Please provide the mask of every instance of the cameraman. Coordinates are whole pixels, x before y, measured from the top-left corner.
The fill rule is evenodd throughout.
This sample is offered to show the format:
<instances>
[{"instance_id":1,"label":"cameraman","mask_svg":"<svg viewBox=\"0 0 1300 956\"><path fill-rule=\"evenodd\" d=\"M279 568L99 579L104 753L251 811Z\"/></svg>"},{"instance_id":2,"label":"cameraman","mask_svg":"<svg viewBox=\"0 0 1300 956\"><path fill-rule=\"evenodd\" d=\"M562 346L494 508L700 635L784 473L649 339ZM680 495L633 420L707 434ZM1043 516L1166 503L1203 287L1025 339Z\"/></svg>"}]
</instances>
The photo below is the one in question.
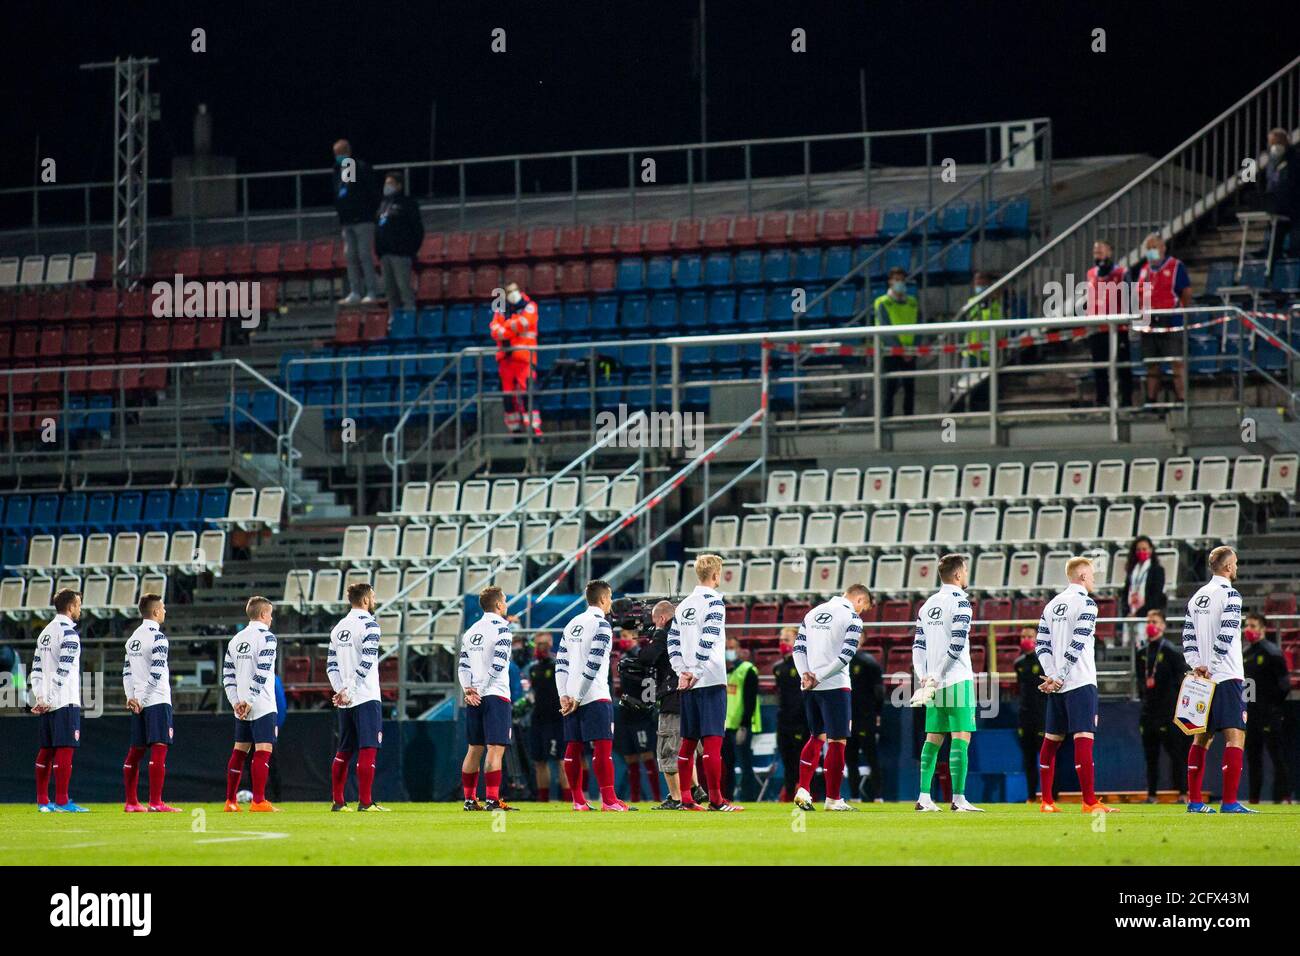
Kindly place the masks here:
<instances>
[{"instance_id":1,"label":"cameraman","mask_svg":"<svg viewBox=\"0 0 1300 956\"><path fill-rule=\"evenodd\" d=\"M657 729L657 756L659 771L663 774L669 791L668 798L654 808L664 810L680 809L682 804L677 765L677 758L680 747L680 696L677 689L676 675L669 660L667 637L676 608L670 601L660 600L652 610L653 631L650 642L641 649L642 659L653 668L657 681L656 696L660 710ZM701 803L707 799L707 794L700 792L695 794L696 802Z\"/></svg>"},{"instance_id":2,"label":"cameraman","mask_svg":"<svg viewBox=\"0 0 1300 956\"><path fill-rule=\"evenodd\" d=\"M618 667L620 703L615 709L614 749L625 761L630 803L641 802L640 769L644 763L653 799L658 802L661 798L654 752L656 733L655 707L656 683L655 672L640 656L639 632L635 629L623 628L618 643L618 649L621 656Z\"/></svg>"}]
</instances>

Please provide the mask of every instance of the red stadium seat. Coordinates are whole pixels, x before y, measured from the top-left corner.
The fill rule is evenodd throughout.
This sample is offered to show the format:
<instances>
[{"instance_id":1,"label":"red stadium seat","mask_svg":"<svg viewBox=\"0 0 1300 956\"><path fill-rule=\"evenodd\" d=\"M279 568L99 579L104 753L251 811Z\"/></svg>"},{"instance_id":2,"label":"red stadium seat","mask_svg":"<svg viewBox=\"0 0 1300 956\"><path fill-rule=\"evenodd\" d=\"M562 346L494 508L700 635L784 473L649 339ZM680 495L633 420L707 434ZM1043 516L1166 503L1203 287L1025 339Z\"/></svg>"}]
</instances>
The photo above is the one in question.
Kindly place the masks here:
<instances>
[{"instance_id":1,"label":"red stadium seat","mask_svg":"<svg viewBox=\"0 0 1300 956\"><path fill-rule=\"evenodd\" d=\"M996 651L995 666L1003 683L1015 683L1014 664L1021 652L1018 646L999 644Z\"/></svg>"},{"instance_id":2,"label":"red stadium seat","mask_svg":"<svg viewBox=\"0 0 1300 956\"><path fill-rule=\"evenodd\" d=\"M4 291L0 293L0 323L5 323L9 322L14 318L16 306L16 297L10 292Z\"/></svg>"},{"instance_id":3,"label":"red stadium seat","mask_svg":"<svg viewBox=\"0 0 1300 956\"><path fill-rule=\"evenodd\" d=\"M745 248L754 246L758 244L758 221L756 217L750 216L738 216L733 220L730 241L730 246L734 248Z\"/></svg>"},{"instance_id":4,"label":"red stadium seat","mask_svg":"<svg viewBox=\"0 0 1300 956\"><path fill-rule=\"evenodd\" d=\"M1295 594L1284 592L1276 592L1268 595L1264 603L1263 613L1267 616L1277 615L1282 616L1292 616L1297 614L1297 599Z\"/></svg>"},{"instance_id":5,"label":"red stadium seat","mask_svg":"<svg viewBox=\"0 0 1300 956\"><path fill-rule=\"evenodd\" d=\"M149 361L161 361L166 359L171 346L171 319L149 319L145 321L144 336L144 345L143 350Z\"/></svg>"},{"instance_id":6,"label":"red stadium seat","mask_svg":"<svg viewBox=\"0 0 1300 956\"><path fill-rule=\"evenodd\" d=\"M32 415L33 401L29 399L15 399L10 420L13 433L17 435L23 435L31 432L34 427Z\"/></svg>"},{"instance_id":7,"label":"red stadium seat","mask_svg":"<svg viewBox=\"0 0 1300 956\"><path fill-rule=\"evenodd\" d=\"M1012 600L1003 598L986 598L979 601L977 610L976 619L982 621L1009 621L1012 616ZM1015 630L1014 626L1003 624L997 624L994 629L996 635L1000 638L1011 635ZM987 632L986 627L979 627L979 639L983 639ZM976 635L972 632L972 640L976 640Z\"/></svg>"},{"instance_id":8,"label":"red stadium seat","mask_svg":"<svg viewBox=\"0 0 1300 956\"><path fill-rule=\"evenodd\" d=\"M769 625L765 627L756 627L748 631L751 637L761 640L768 640L776 638L779 634L776 627L779 616L779 608L776 603L768 602L755 602L750 609L749 623L753 625Z\"/></svg>"},{"instance_id":9,"label":"red stadium seat","mask_svg":"<svg viewBox=\"0 0 1300 956\"><path fill-rule=\"evenodd\" d=\"M527 247L528 233L526 229L507 229L502 233L500 257L508 262L518 261L527 258Z\"/></svg>"},{"instance_id":10,"label":"red stadium seat","mask_svg":"<svg viewBox=\"0 0 1300 956\"><path fill-rule=\"evenodd\" d=\"M614 225L606 223L592 225L588 232L586 248L586 254L592 256L608 256L614 252Z\"/></svg>"},{"instance_id":11,"label":"red stadium seat","mask_svg":"<svg viewBox=\"0 0 1300 956\"><path fill-rule=\"evenodd\" d=\"M874 207L870 209L857 209L853 211L850 228L851 238L858 240L863 240L877 237L879 230L880 211Z\"/></svg>"},{"instance_id":12,"label":"red stadium seat","mask_svg":"<svg viewBox=\"0 0 1300 956\"><path fill-rule=\"evenodd\" d=\"M370 342L381 341L387 337L388 331L388 314L386 310L382 309L369 309L364 313L362 329L362 336L365 341Z\"/></svg>"},{"instance_id":13,"label":"red stadium seat","mask_svg":"<svg viewBox=\"0 0 1300 956\"><path fill-rule=\"evenodd\" d=\"M548 262L535 265L531 270L530 285L527 290L532 297L546 296L556 294L556 268L554 264Z\"/></svg>"},{"instance_id":14,"label":"red stadium seat","mask_svg":"<svg viewBox=\"0 0 1300 956\"><path fill-rule=\"evenodd\" d=\"M144 323L139 320L124 321L120 327L118 338L117 354L121 356L130 355L137 355L143 351L144 329Z\"/></svg>"},{"instance_id":15,"label":"red stadium seat","mask_svg":"<svg viewBox=\"0 0 1300 956\"><path fill-rule=\"evenodd\" d=\"M716 250L727 248L732 224L730 217L721 216L711 218L705 223L701 247L705 249Z\"/></svg>"},{"instance_id":16,"label":"red stadium seat","mask_svg":"<svg viewBox=\"0 0 1300 956\"><path fill-rule=\"evenodd\" d=\"M116 318L118 310L118 293L113 289L97 290L94 297L93 314L95 318L111 319Z\"/></svg>"},{"instance_id":17,"label":"red stadium seat","mask_svg":"<svg viewBox=\"0 0 1300 956\"><path fill-rule=\"evenodd\" d=\"M150 314L150 302L149 295L144 289L135 289L125 293L122 298L122 315L126 318L143 318Z\"/></svg>"},{"instance_id":18,"label":"red stadium seat","mask_svg":"<svg viewBox=\"0 0 1300 956\"><path fill-rule=\"evenodd\" d=\"M476 262L496 261L500 257L501 245L501 233L497 230L481 230L473 234L470 252L470 259Z\"/></svg>"},{"instance_id":19,"label":"red stadium seat","mask_svg":"<svg viewBox=\"0 0 1300 956\"><path fill-rule=\"evenodd\" d=\"M655 220L646 224L645 229L642 251L650 253L664 253L670 251L673 237L673 228L670 220Z\"/></svg>"},{"instance_id":20,"label":"red stadium seat","mask_svg":"<svg viewBox=\"0 0 1300 956\"><path fill-rule=\"evenodd\" d=\"M274 275L280 273L280 266L282 249L279 243L272 242L261 244L255 247L253 271L260 275Z\"/></svg>"},{"instance_id":21,"label":"red stadium seat","mask_svg":"<svg viewBox=\"0 0 1300 956\"><path fill-rule=\"evenodd\" d=\"M977 674L986 672L987 647L984 643L980 643L972 641L970 648L971 669L973 673Z\"/></svg>"},{"instance_id":22,"label":"red stadium seat","mask_svg":"<svg viewBox=\"0 0 1300 956\"><path fill-rule=\"evenodd\" d=\"M847 210L838 209L824 211L821 222L819 237L822 242L829 244L841 244L849 242L851 238L849 231L849 214Z\"/></svg>"},{"instance_id":23,"label":"red stadium seat","mask_svg":"<svg viewBox=\"0 0 1300 956\"><path fill-rule=\"evenodd\" d=\"M676 251L687 252L700 250L702 242L704 225L700 220L692 218L684 218L676 221L671 242L671 248Z\"/></svg>"},{"instance_id":24,"label":"red stadium seat","mask_svg":"<svg viewBox=\"0 0 1300 956\"><path fill-rule=\"evenodd\" d=\"M87 287L77 287L71 294L69 299L68 316L74 319L90 319L94 313L95 291Z\"/></svg>"},{"instance_id":25,"label":"red stadium seat","mask_svg":"<svg viewBox=\"0 0 1300 956\"><path fill-rule=\"evenodd\" d=\"M171 335L171 352L176 353L192 353L197 348L198 326L198 319L187 317L180 317L172 320Z\"/></svg>"},{"instance_id":26,"label":"red stadium seat","mask_svg":"<svg viewBox=\"0 0 1300 956\"><path fill-rule=\"evenodd\" d=\"M200 261L202 249L196 247L187 247L178 251L175 262L175 271L188 280L200 274Z\"/></svg>"},{"instance_id":27,"label":"red stadium seat","mask_svg":"<svg viewBox=\"0 0 1300 956\"><path fill-rule=\"evenodd\" d=\"M0 325L0 362L7 362L11 356L13 333L11 327L4 325ZM0 383L0 391L4 391L3 383Z\"/></svg>"},{"instance_id":28,"label":"red stadium seat","mask_svg":"<svg viewBox=\"0 0 1300 956\"><path fill-rule=\"evenodd\" d=\"M606 292L614 289L616 280L616 266L613 259L598 259L592 263L590 271L590 289L595 292Z\"/></svg>"},{"instance_id":29,"label":"red stadium seat","mask_svg":"<svg viewBox=\"0 0 1300 956\"><path fill-rule=\"evenodd\" d=\"M18 297L16 312L16 322L36 322L40 316L40 297L34 293L23 293Z\"/></svg>"},{"instance_id":30,"label":"red stadium seat","mask_svg":"<svg viewBox=\"0 0 1300 956\"><path fill-rule=\"evenodd\" d=\"M234 276L248 276L254 272L254 264L255 248L250 242L233 246L229 250L226 265L227 274Z\"/></svg>"},{"instance_id":31,"label":"red stadium seat","mask_svg":"<svg viewBox=\"0 0 1300 956\"><path fill-rule=\"evenodd\" d=\"M1016 620L1037 622L1041 617L1046 604L1045 600L1038 598L1020 598L1015 601L1013 616Z\"/></svg>"},{"instance_id":32,"label":"red stadium seat","mask_svg":"<svg viewBox=\"0 0 1300 956\"><path fill-rule=\"evenodd\" d=\"M528 266L523 263L517 262L507 266L504 271L503 285L507 285L513 282L517 284L521 290L527 292L529 288L530 271Z\"/></svg>"},{"instance_id":33,"label":"red stadium seat","mask_svg":"<svg viewBox=\"0 0 1300 956\"><path fill-rule=\"evenodd\" d=\"M339 309L336 318L336 330L334 340L340 344L355 344L361 341L363 324L362 313L354 309Z\"/></svg>"},{"instance_id":34,"label":"red stadium seat","mask_svg":"<svg viewBox=\"0 0 1300 956\"><path fill-rule=\"evenodd\" d=\"M90 330L88 325L82 324L68 325L63 345L63 354L71 358L83 358L90 354Z\"/></svg>"},{"instance_id":35,"label":"red stadium seat","mask_svg":"<svg viewBox=\"0 0 1300 956\"><path fill-rule=\"evenodd\" d=\"M445 236L441 233L426 233L417 255L417 262L423 265L430 265L442 263L445 241Z\"/></svg>"},{"instance_id":36,"label":"red stadium seat","mask_svg":"<svg viewBox=\"0 0 1300 956\"><path fill-rule=\"evenodd\" d=\"M20 326L15 330L12 349L13 358L17 360L30 360L36 357L38 349L38 329L34 326Z\"/></svg>"},{"instance_id":37,"label":"red stadium seat","mask_svg":"<svg viewBox=\"0 0 1300 956\"><path fill-rule=\"evenodd\" d=\"M447 234L443 255L443 262L450 264L468 264L470 256L470 248L472 237L469 232L459 231Z\"/></svg>"},{"instance_id":38,"label":"red stadium seat","mask_svg":"<svg viewBox=\"0 0 1300 956\"><path fill-rule=\"evenodd\" d=\"M746 624L748 606L742 603L726 603L725 608L725 623L728 628ZM742 628L735 633L743 639L751 636L749 631Z\"/></svg>"},{"instance_id":39,"label":"red stadium seat","mask_svg":"<svg viewBox=\"0 0 1300 956\"><path fill-rule=\"evenodd\" d=\"M781 613L781 620L783 624L799 626L811 608L811 604L805 601L789 601L784 604Z\"/></svg>"},{"instance_id":40,"label":"red stadium seat","mask_svg":"<svg viewBox=\"0 0 1300 956\"><path fill-rule=\"evenodd\" d=\"M906 678L912 674L912 650L910 645L898 644L889 648L884 664L887 679L901 674Z\"/></svg>"},{"instance_id":41,"label":"red stadium seat","mask_svg":"<svg viewBox=\"0 0 1300 956\"><path fill-rule=\"evenodd\" d=\"M319 239L312 242L309 247L307 262L307 270L312 273L319 274L327 274L334 271L334 239Z\"/></svg>"},{"instance_id":42,"label":"red stadium seat","mask_svg":"<svg viewBox=\"0 0 1300 956\"><path fill-rule=\"evenodd\" d=\"M443 297L444 275L442 269L427 269L420 273L417 291L417 300L421 302L433 302L440 301Z\"/></svg>"},{"instance_id":43,"label":"red stadium seat","mask_svg":"<svg viewBox=\"0 0 1300 956\"><path fill-rule=\"evenodd\" d=\"M760 226L759 239L760 244L764 246L778 246L786 244L788 239L789 221L788 213L781 211L775 211L763 214Z\"/></svg>"},{"instance_id":44,"label":"red stadium seat","mask_svg":"<svg viewBox=\"0 0 1300 956\"><path fill-rule=\"evenodd\" d=\"M911 601L893 599L884 601L881 606L880 623L892 625L878 629L881 636L887 639L897 639L911 635L913 619Z\"/></svg>"},{"instance_id":45,"label":"red stadium seat","mask_svg":"<svg viewBox=\"0 0 1300 956\"><path fill-rule=\"evenodd\" d=\"M1097 621L1095 629L1095 639L1104 643L1109 643L1115 640L1117 625L1115 621L1101 622L1100 618L1113 618L1118 616L1118 603L1115 597L1099 597L1095 599L1097 604Z\"/></svg>"},{"instance_id":46,"label":"red stadium seat","mask_svg":"<svg viewBox=\"0 0 1300 956\"><path fill-rule=\"evenodd\" d=\"M529 234L528 251L529 257L533 259L552 259L556 254L558 231L557 227L549 226L542 226L531 229Z\"/></svg>"},{"instance_id":47,"label":"red stadium seat","mask_svg":"<svg viewBox=\"0 0 1300 956\"><path fill-rule=\"evenodd\" d=\"M643 225L636 222L625 222L619 226L614 250L621 256L637 256L641 254L643 249L642 239L643 235Z\"/></svg>"},{"instance_id":48,"label":"red stadium seat","mask_svg":"<svg viewBox=\"0 0 1300 956\"><path fill-rule=\"evenodd\" d=\"M488 298L494 295L495 290L502 287L502 268L496 264L478 266L473 273L472 287L474 296L480 298Z\"/></svg>"},{"instance_id":49,"label":"red stadium seat","mask_svg":"<svg viewBox=\"0 0 1300 956\"><path fill-rule=\"evenodd\" d=\"M51 395L63 392L62 374L59 369L52 367L53 363L48 362L36 372L34 389L38 395Z\"/></svg>"},{"instance_id":50,"label":"red stadium seat","mask_svg":"<svg viewBox=\"0 0 1300 956\"><path fill-rule=\"evenodd\" d=\"M199 321L197 347L201 350L207 352L213 352L220 349L222 345L224 322L219 318L210 318Z\"/></svg>"},{"instance_id":51,"label":"red stadium seat","mask_svg":"<svg viewBox=\"0 0 1300 956\"><path fill-rule=\"evenodd\" d=\"M199 275L203 277L214 277L228 275L229 248L225 246L209 246L201 250L199 262Z\"/></svg>"},{"instance_id":52,"label":"red stadium seat","mask_svg":"<svg viewBox=\"0 0 1300 956\"><path fill-rule=\"evenodd\" d=\"M176 271L177 250L170 248L156 248L150 251L147 272L147 276L152 279L172 279Z\"/></svg>"},{"instance_id":53,"label":"red stadium seat","mask_svg":"<svg viewBox=\"0 0 1300 956\"><path fill-rule=\"evenodd\" d=\"M562 268L560 292L564 295L579 295L584 294L588 291L587 270L586 263L579 260L572 260L564 263Z\"/></svg>"},{"instance_id":54,"label":"red stadium seat","mask_svg":"<svg viewBox=\"0 0 1300 956\"><path fill-rule=\"evenodd\" d=\"M294 274L306 272L308 268L308 260L307 243L300 241L292 241L283 243L281 250L280 271L287 274Z\"/></svg>"},{"instance_id":55,"label":"red stadium seat","mask_svg":"<svg viewBox=\"0 0 1300 956\"><path fill-rule=\"evenodd\" d=\"M118 328L116 322L95 322L91 328L91 347L93 354L100 357L113 356L116 352L116 347Z\"/></svg>"},{"instance_id":56,"label":"red stadium seat","mask_svg":"<svg viewBox=\"0 0 1300 956\"><path fill-rule=\"evenodd\" d=\"M447 299L459 300L470 299L473 295L473 270L467 266L459 266L451 270L446 291Z\"/></svg>"},{"instance_id":57,"label":"red stadium seat","mask_svg":"<svg viewBox=\"0 0 1300 956\"><path fill-rule=\"evenodd\" d=\"M585 227L581 225L573 225L560 228L556 252L560 257L571 257L584 255L585 249Z\"/></svg>"},{"instance_id":58,"label":"red stadium seat","mask_svg":"<svg viewBox=\"0 0 1300 956\"><path fill-rule=\"evenodd\" d=\"M791 244L805 246L814 244L817 240L817 231L818 217L816 212L810 211L799 211L794 213L791 224L790 237Z\"/></svg>"},{"instance_id":59,"label":"red stadium seat","mask_svg":"<svg viewBox=\"0 0 1300 956\"><path fill-rule=\"evenodd\" d=\"M68 297L65 291L49 291L40 297L39 315L42 321L61 321L67 316L68 308Z\"/></svg>"},{"instance_id":60,"label":"red stadium seat","mask_svg":"<svg viewBox=\"0 0 1300 956\"><path fill-rule=\"evenodd\" d=\"M259 301L261 312L276 312L278 305L279 279L261 279L259 283Z\"/></svg>"}]
</instances>

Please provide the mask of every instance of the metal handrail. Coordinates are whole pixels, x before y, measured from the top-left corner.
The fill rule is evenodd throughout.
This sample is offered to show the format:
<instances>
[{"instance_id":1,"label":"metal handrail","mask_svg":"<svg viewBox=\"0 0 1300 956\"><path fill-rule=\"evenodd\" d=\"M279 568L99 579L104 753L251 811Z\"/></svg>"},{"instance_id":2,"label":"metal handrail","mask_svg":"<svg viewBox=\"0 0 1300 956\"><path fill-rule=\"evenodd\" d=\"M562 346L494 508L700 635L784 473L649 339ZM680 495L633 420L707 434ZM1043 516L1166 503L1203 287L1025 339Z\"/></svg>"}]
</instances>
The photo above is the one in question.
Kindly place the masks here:
<instances>
[{"instance_id":1,"label":"metal handrail","mask_svg":"<svg viewBox=\"0 0 1300 956\"><path fill-rule=\"evenodd\" d=\"M1300 108L1300 56L1297 56L1103 201L965 304L958 315L967 314L1009 291L1026 294L1029 290L1018 283L1036 268L1059 272L1062 267L1044 264L1047 257L1068 243L1078 243L1080 235L1114 209L1114 227L1122 237L1139 237L1147 231L1157 231L1167 240L1239 189L1242 159L1255 159L1262 165L1267 164L1267 151L1261 153L1260 146L1269 129L1280 126L1290 131L1293 143L1298 137L1295 120ZM1085 243L1097 239L1109 239L1116 254L1116 263L1132 265L1138 258L1141 241L1098 235L1084 238ZM1082 264L1088 261L1074 246L1065 260ZM1176 194L1191 194L1193 201L1176 209ZM1168 171L1173 176L1168 190L1155 179ZM1189 170L1181 161L1185 153L1196 168ZM1139 188L1150 185L1152 195L1137 195ZM1209 192L1197 180L1208 180Z\"/></svg>"}]
</instances>

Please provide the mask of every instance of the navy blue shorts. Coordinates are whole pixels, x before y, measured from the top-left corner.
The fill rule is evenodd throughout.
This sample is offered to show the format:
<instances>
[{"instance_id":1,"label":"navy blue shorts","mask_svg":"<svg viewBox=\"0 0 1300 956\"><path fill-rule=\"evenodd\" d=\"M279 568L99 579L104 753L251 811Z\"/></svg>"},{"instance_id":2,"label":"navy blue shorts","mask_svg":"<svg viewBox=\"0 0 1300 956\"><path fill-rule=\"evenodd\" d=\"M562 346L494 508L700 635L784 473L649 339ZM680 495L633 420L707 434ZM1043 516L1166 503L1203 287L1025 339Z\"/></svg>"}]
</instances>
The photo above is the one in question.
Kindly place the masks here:
<instances>
[{"instance_id":1,"label":"navy blue shorts","mask_svg":"<svg viewBox=\"0 0 1300 956\"><path fill-rule=\"evenodd\" d=\"M822 691L812 690L804 694L805 715L812 735L817 737L824 733L829 740L847 739L851 732L851 692L849 688Z\"/></svg>"},{"instance_id":2,"label":"navy blue shorts","mask_svg":"<svg viewBox=\"0 0 1300 956\"><path fill-rule=\"evenodd\" d=\"M144 707L139 714L130 714L130 746L134 748L144 747L159 743L169 745L173 742L173 719L172 706L165 702Z\"/></svg>"},{"instance_id":3,"label":"navy blue shorts","mask_svg":"<svg viewBox=\"0 0 1300 956\"><path fill-rule=\"evenodd\" d=\"M614 717L612 701L600 700L579 706L575 712L564 717L565 741L570 742L589 742L597 740L612 740L614 736Z\"/></svg>"},{"instance_id":4,"label":"navy blue shorts","mask_svg":"<svg viewBox=\"0 0 1300 956\"><path fill-rule=\"evenodd\" d=\"M621 711L615 722L614 741L614 750L623 755L631 755L654 752L657 745L657 720L653 712L641 715L631 715Z\"/></svg>"},{"instance_id":5,"label":"navy blue shorts","mask_svg":"<svg viewBox=\"0 0 1300 956\"><path fill-rule=\"evenodd\" d=\"M39 748L78 748L80 736L80 708L75 705L68 705L39 715Z\"/></svg>"},{"instance_id":6,"label":"navy blue shorts","mask_svg":"<svg viewBox=\"0 0 1300 956\"><path fill-rule=\"evenodd\" d=\"M253 720L243 720L236 718L235 742L253 744L275 744L278 734L278 729L276 721L277 715L274 711Z\"/></svg>"},{"instance_id":7,"label":"navy blue shorts","mask_svg":"<svg viewBox=\"0 0 1300 956\"><path fill-rule=\"evenodd\" d=\"M709 736L723 736L725 732L727 701L727 689L725 684L701 688L695 687L680 694L681 706L681 738L696 740Z\"/></svg>"},{"instance_id":8,"label":"navy blue shorts","mask_svg":"<svg viewBox=\"0 0 1300 956\"><path fill-rule=\"evenodd\" d=\"M1045 723L1045 734L1060 735L1083 733L1095 733L1097 725L1099 696L1097 685L1085 685L1066 692L1059 692L1048 695Z\"/></svg>"},{"instance_id":9,"label":"navy blue shorts","mask_svg":"<svg viewBox=\"0 0 1300 956\"><path fill-rule=\"evenodd\" d=\"M1247 726L1246 707L1243 694L1243 680L1235 679L1220 682L1216 685L1211 704L1206 730L1211 733L1227 729L1236 729L1245 730Z\"/></svg>"},{"instance_id":10,"label":"navy blue shorts","mask_svg":"<svg viewBox=\"0 0 1300 956\"><path fill-rule=\"evenodd\" d=\"M482 696L479 706L466 706L467 722L467 740L470 745L507 745L511 742L513 709L510 701L498 696Z\"/></svg>"},{"instance_id":11,"label":"navy blue shorts","mask_svg":"<svg viewBox=\"0 0 1300 956\"><path fill-rule=\"evenodd\" d=\"M353 751L364 748L382 748L382 714L381 703L377 700L360 703L351 707L339 708L339 751Z\"/></svg>"},{"instance_id":12,"label":"navy blue shorts","mask_svg":"<svg viewBox=\"0 0 1300 956\"><path fill-rule=\"evenodd\" d=\"M530 759L535 762L554 760L562 760L564 755L565 731L563 719L538 721L535 716L528 733L528 754Z\"/></svg>"}]
</instances>

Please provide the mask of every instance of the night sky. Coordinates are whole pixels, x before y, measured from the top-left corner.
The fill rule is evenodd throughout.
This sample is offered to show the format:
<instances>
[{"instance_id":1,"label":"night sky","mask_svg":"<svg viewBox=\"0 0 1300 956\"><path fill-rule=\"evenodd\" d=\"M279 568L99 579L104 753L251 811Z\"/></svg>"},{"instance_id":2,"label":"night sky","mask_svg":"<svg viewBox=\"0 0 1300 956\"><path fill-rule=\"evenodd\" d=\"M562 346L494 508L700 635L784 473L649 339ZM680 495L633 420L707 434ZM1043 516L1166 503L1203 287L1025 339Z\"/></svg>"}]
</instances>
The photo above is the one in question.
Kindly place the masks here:
<instances>
[{"instance_id":1,"label":"night sky","mask_svg":"<svg viewBox=\"0 0 1300 956\"><path fill-rule=\"evenodd\" d=\"M166 175L172 155L190 152L193 108L206 101L215 118L215 152L236 157L240 171L328 165L330 143L342 134L371 162L427 159L431 101L438 100L438 158L574 148L684 142L699 137L698 90L691 39L699 2L511 2L193 3L83 3L9 4L1 61L8 147L0 156L0 186L32 183L36 136L42 155L58 157L61 182L107 178L111 171L110 75L81 73L78 63L131 53L157 56L153 87L162 93L162 120L152 128L153 170ZM859 127L858 69L867 67L869 125L881 129L1050 115L1057 156L1165 151L1297 53L1295 2L1236 4L1240 20L1224 20L1229 8L1215 3L1213 21L1185 4L1021 2L778 2L710 0L706 11L710 140L849 131ZM489 32L497 25L507 30L508 54L491 54ZM190 53L190 29L206 28L208 53ZM807 29L808 53L790 53L790 30ZM1107 53L1089 51L1094 27L1107 29Z\"/></svg>"}]
</instances>

